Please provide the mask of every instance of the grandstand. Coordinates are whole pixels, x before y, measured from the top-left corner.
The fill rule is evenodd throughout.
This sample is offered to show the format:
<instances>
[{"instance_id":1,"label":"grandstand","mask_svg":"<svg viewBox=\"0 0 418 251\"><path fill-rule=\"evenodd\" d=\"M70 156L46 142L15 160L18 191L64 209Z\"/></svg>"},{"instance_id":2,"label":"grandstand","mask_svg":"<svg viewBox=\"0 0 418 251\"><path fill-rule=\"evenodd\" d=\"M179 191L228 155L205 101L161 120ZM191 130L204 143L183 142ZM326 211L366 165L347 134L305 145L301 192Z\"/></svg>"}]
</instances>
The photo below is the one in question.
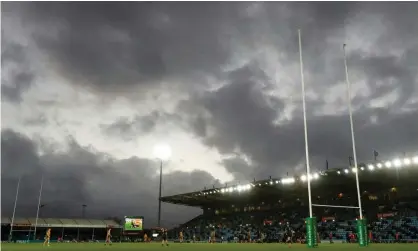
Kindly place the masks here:
<instances>
[{"instance_id":1,"label":"grandstand","mask_svg":"<svg viewBox=\"0 0 418 251\"><path fill-rule=\"evenodd\" d=\"M356 233L355 222L358 217L358 210L349 208L357 205L357 193L355 183L355 171L359 175L363 213L368 222L368 228L372 233L372 240L378 242L418 242L418 185L416 181L418 177L418 157L404 158L370 164L360 164L358 171L350 167L331 169L313 174L311 182L312 190L312 200L315 204L338 205L343 208L336 208L318 207L314 208L314 214L318 220L317 227L321 240L326 241L330 240L344 242L351 241L351 233ZM266 242L278 242L283 239L284 229L288 223L296 232L294 239L304 240L305 230L305 219L308 215L308 200L306 176L301 175L255 181L246 184L214 188L182 194L167 196L160 199L164 202L195 207L203 209L203 214L176 228L170 233L172 238L176 239L180 230L184 232L185 238L191 240L193 235L199 240L207 240L211 229L216 231L217 241L236 241L245 240L249 231L252 239L258 239L262 232Z\"/></svg>"},{"instance_id":2,"label":"grandstand","mask_svg":"<svg viewBox=\"0 0 418 251\"><path fill-rule=\"evenodd\" d=\"M38 218L37 223L36 222L36 218L21 218L15 217L13 224L13 230L12 239L21 241L28 240L43 240L43 238L47 228L52 228L51 240L56 240L59 238L65 241L79 240L83 241L100 240L104 239L106 231L106 228L111 227L117 231L123 229L121 225L115 221L111 220L81 219L51 218ZM1 217L1 241L8 240L12 221L11 217ZM33 236L35 227L35 225L37 226L36 237Z\"/></svg>"}]
</instances>

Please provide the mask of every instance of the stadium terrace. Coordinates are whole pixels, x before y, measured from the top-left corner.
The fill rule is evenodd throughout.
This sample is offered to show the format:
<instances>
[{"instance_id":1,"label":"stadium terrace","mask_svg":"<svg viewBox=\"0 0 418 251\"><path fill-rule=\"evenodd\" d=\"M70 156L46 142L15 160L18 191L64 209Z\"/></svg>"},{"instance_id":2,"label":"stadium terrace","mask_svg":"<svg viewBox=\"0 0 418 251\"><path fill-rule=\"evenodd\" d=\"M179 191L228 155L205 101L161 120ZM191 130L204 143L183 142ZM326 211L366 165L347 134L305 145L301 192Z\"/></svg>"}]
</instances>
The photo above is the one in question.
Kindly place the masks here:
<instances>
[{"instance_id":1,"label":"stadium terrace","mask_svg":"<svg viewBox=\"0 0 418 251\"><path fill-rule=\"evenodd\" d=\"M359 176L363 216L367 219L367 228L370 232L370 241L379 242L414 242L418 241L418 186L416 182L418 175L418 156L397 159L367 164L359 164L358 168L352 167L330 169L308 175L304 174L279 178L271 178L233 186L217 187L200 191L162 197L161 201L168 203L197 207L203 209L203 214L176 228L171 231L171 236L175 241L181 231L188 240L196 239L207 240L214 230L218 241L239 242L245 242L259 240L263 236L265 242L281 242L291 233L292 241L305 242L306 224L305 220L308 216L308 203L307 180L310 179L312 191L312 203L319 205L312 210L317 221L318 241L329 241L352 242L352 238L356 238L356 225L359 220L358 202L355 178L356 171ZM329 207L321 207L321 205L336 205Z\"/></svg>"}]
</instances>

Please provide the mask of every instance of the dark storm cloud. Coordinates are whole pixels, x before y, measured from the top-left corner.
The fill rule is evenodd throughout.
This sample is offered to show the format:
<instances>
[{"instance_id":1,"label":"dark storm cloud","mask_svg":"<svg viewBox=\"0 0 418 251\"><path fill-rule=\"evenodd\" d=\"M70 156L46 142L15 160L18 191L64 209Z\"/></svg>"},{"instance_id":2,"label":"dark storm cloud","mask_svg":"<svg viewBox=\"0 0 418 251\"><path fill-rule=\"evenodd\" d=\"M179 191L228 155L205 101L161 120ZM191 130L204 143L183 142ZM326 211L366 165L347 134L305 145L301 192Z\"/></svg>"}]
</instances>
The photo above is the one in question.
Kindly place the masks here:
<instances>
[{"instance_id":1,"label":"dark storm cloud","mask_svg":"<svg viewBox=\"0 0 418 251\"><path fill-rule=\"evenodd\" d=\"M380 35L376 48L392 49L405 49L405 54L401 56L380 56L357 51L349 51L350 71L357 81L365 80L371 91L371 96L355 97L354 102L362 104L362 109L355 113L354 119L357 141L357 151L360 161L370 161L373 149L379 149L383 158L402 156L403 152L412 153L418 151L418 114L416 108L414 112L400 113L401 106L409 101L418 86L416 69L417 65L418 32L411 33L403 24L412 24L418 17L407 9L418 5L405 4L392 9L387 5L381 6L379 15L387 17L384 22L390 24L389 29ZM233 153L237 147L254 161L253 171L249 177L265 178L271 175L282 174L287 170L291 173L295 173L295 166L304 163L303 123L300 108L293 115L294 119L279 126L272 125L277 113L281 114L283 105L269 106L259 102L255 102L253 97L262 94L257 89L250 95L250 89L257 85L263 85L269 81L265 79L248 84L249 77L245 76L214 92L208 92L198 98L193 98L191 104L182 104L180 110L184 111L186 106L195 107L187 112L208 113L205 119L191 120L191 127L200 129L195 131L208 145L216 147L226 154ZM341 45L325 42L328 35L343 34L344 25L349 19L355 17L353 11L360 7L358 3L345 10L340 7L341 15L330 16L322 15L333 10L318 6L306 12L307 16L305 21L312 17L311 23L303 26L305 69L310 75L305 82L320 94L327 91L330 86L345 79ZM325 159L329 160L331 166L346 166L348 156L352 155L348 115L321 116L313 117L313 113L326 103L320 99L308 103L308 124L311 160L315 169L325 169ZM371 109L369 105L371 99L377 98L398 90L400 95L395 103L382 108ZM296 62L298 56L296 38L294 37L293 45L285 43L286 52L289 60ZM375 12L372 4L365 4L361 12ZM399 21L396 17L403 8L408 17L403 16ZM389 41L396 40L392 36L399 40L393 48L388 47ZM382 84L377 82L389 79L393 82ZM212 128L213 135L207 135L207 128ZM246 173L246 164L242 164L242 173ZM415 31L417 26L405 25ZM372 117L377 118L377 123L372 123ZM299 82L298 74L294 81ZM402 39L404 33L406 41ZM315 28L313 32L309 27Z\"/></svg>"},{"instance_id":2,"label":"dark storm cloud","mask_svg":"<svg viewBox=\"0 0 418 251\"><path fill-rule=\"evenodd\" d=\"M231 73L233 77L227 85L214 92L208 92L200 97L187 101L178 108L193 107L198 114L203 111L209 114L208 119L200 121L199 128L211 128L212 134L208 135L205 130L194 130L208 146L217 147L223 154L234 154L237 148L255 162L250 172L247 165L241 160L226 161L225 166L239 179L246 177L266 178L271 175L282 175L286 172L296 174L304 169L295 170L296 165L304 163L304 143L302 113L296 114L294 119L278 126L272 123L277 116L277 111L282 111L280 102L276 102L272 107L257 86L267 83L265 79L250 81L246 78L239 78L240 72L245 75L249 72L247 67L243 72L239 71ZM412 153L417 152L418 138L418 111L396 114L391 107L378 109L364 108L354 114L354 119L357 142L357 151L360 161L371 161L373 149L379 149L382 158L389 158L397 156L403 156L403 152ZM329 116L311 116L316 107L308 102L308 127L311 161L315 169L324 169L327 158L332 166L346 166L348 157L352 154L349 121L348 114ZM371 116L376 118L377 123L372 123ZM187 111L193 114L193 109ZM195 125L191 120L191 127ZM241 168L237 163L241 162Z\"/></svg>"},{"instance_id":3,"label":"dark storm cloud","mask_svg":"<svg viewBox=\"0 0 418 251\"><path fill-rule=\"evenodd\" d=\"M23 20L38 25L39 31L34 37L38 45L49 55L63 75L77 83L90 86L103 91L121 91L133 85L146 85L167 79L168 77L179 78L211 72L218 72L221 66L228 58L229 53L224 46L220 32L227 19L235 10L221 3L178 3L174 4L150 3L47 3L22 4L4 4L6 11L20 13ZM50 28L52 33L55 27L59 27L56 36L41 31Z\"/></svg>"},{"instance_id":4,"label":"dark storm cloud","mask_svg":"<svg viewBox=\"0 0 418 251\"><path fill-rule=\"evenodd\" d=\"M378 98L388 94L397 90L400 95L396 102L392 105L391 109L397 111L407 102L414 97L414 93L418 88L418 84L417 80L418 74L416 70L418 59L418 46L407 50L404 55L400 57L392 56L364 56L358 51L351 54L349 61L351 63L350 68L354 73L364 77L371 91L370 99ZM367 104L369 100L363 100L363 104ZM416 33L418 39L418 29Z\"/></svg>"},{"instance_id":5,"label":"dark storm cloud","mask_svg":"<svg viewBox=\"0 0 418 251\"><path fill-rule=\"evenodd\" d=\"M12 102L20 102L22 93L28 89L34 81L35 75L31 70L29 66L29 62L26 54L24 46L7 40L7 39L2 29L2 44L1 63L2 71L1 82L2 80L1 88L2 98Z\"/></svg>"},{"instance_id":6,"label":"dark storm cloud","mask_svg":"<svg viewBox=\"0 0 418 251\"><path fill-rule=\"evenodd\" d=\"M231 158L224 159L222 162L223 166L225 166L226 170L231 173L234 177L235 180L241 182L247 181L251 181L254 180L250 177L253 175L253 167L249 164L242 158L238 155L238 156Z\"/></svg>"},{"instance_id":7,"label":"dark storm cloud","mask_svg":"<svg viewBox=\"0 0 418 251\"><path fill-rule=\"evenodd\" d=\"M131 139L132 137L136 137L141 134L146 134L152 132L159 123L166 124L172 123L177 124L183 123L183 119L179 115L156 111L153 111L148 114L144 115L138 115L131 117L123 117L119 119L115 122L110 124L105 124L101 125L104 134L117 137L122 137L126 139Z\"/></svg>"},{"instance_id":8,"label":"dark storm cloud","mask_svg":"<svg viewBox=\"0 0 418 251\"><path fill-rule=\"evenodd\" d=\"M74 142L70 143L70 151L63 153L50 153L39 156L37 152L38 146L22 135L10 130L3 130L1 142L2 152L2 168L1 172L2 196L2 216L11 215L13 206L18 178L22 174L22 178L17 209L17 216L35 216L39 188L42 174L45 180L43 192L42 203L47 205L43 210L42 214L46 217L81 217L81 204L88 204L87 216L95 218L99 217L120 216L131 214L139 214L144 215L150 227L155 224L158 192L158 163L145 159L132 158L123 160L114 160L100 153L94 153L78 145ZM191 173L175 172L163 176L163 195L200 190L205 186L220 185L208 172L196 171ZM163 222L167 225L173 225L189 218L194 214L199 210L187 209L180 210L185 213L178 213L175 206L169 205L164 205ZM177 212L175 220L173 220L173 212Z\"/></svg>"},{"instance_id":9,"label":"dark storm cloud","mask_svg":"<svg viewBox=\"0 0 418 251\"><path fill-rule=\"evenodd\" d=\"M313 53L311 58L316 58L323 53L327 45L321 42L328 35L343 26L347 18L359 7L355 4L339 3L168 3L128 3L3 3L3 13L17 15L35 31L32 35L38 45L63 75L76 83L103 91L121 92L133 85L142 86L169 80L199 79L204 74L220 74L221 67L229 61L237 46L245 45L248 49L255 48L260 36L279 46L281 50L286 51L291 55L297 51L295 32L297 28L305 29L305 36L310 37L310 42L305 46ZM254 16L247 14L251 8L262 10ZM242 44L237 44L237 37Z\"/></svg>"}]
</instances>

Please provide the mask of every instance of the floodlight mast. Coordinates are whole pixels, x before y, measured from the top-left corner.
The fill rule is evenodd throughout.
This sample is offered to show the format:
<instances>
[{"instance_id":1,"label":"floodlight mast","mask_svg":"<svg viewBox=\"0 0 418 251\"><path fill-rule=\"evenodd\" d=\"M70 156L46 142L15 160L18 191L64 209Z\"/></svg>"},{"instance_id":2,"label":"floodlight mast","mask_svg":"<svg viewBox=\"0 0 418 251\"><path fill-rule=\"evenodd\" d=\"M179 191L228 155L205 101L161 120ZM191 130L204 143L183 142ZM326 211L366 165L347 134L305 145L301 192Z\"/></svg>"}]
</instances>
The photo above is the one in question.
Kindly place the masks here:
<instances>
[{"instance_id":1,"label":"floodlight mast","mask_svg":"<svg viewBox=\"0 0 418 251\"><path fill-rule=\"evenodd\" d=\"M349 113L350 125L351 133L352 145L354 164L356 181L357 191L358 200L359 214L360 219L363 219L363 216L361 198L359 181L358 172L358 168L356 152L356 148L354 131L352 114L351 97L351 84L349 80L348 68L347 64L346 53L346 44L343 45L344 59L345 71L347 88L348 104Z\"/></svg>"},{"instance_id":2,"label":"floodlight mast","mask_svg":"<svg viewBox=\"0 0 418 251\"><path fill-rule=\"evenodd\" d=\"M159 193L158 210L158 222L157 226L160 227L161 219L161 205L162 189L162 169L163 163L162 159L158 159L160 160L160 172L159 189Z\"/></svg>"},{"instance_id":3,"label":"floodlight mast","mask_svg":"<svg viewBox=\"0 0 418 251\"><path fill-rule=\"evenodd\" d=\"M23 175L20 175L18 181L16 190L16 194L14 204L12 217L11 221L11 225L9 235L9 241L11 241L12 236L13 232L13 229L15 217L16 208L18 199L20 184L22 176Z\"/></svg>"},{"instance_id":4,"label":"floodlight mast","mask_svg":"<svg viewBox=\"0 0 418 251\"><path fill-rule=\"evenodd\" d=\"M304 75L303 70L303 60L302 53L301 36L301 32L299 28L298 33L299 43L300 65L301 84L302 92L303 114L304 127L305 149L306 162L307 180L308 188L309 210L309 214L311 219L313 216L312 204L311 191L311 176L309 158L308 136L307 128L306 113L305 91Z\"/></svg>"},{"instance_id":5,"label":"floodlight mast","mask_svg":"<svg viewBox=\"0 0 418 251\"><path fill-rule=\"evenodd\" d=\"M43 188L44 178L44 176L42 175L40 188L39 193L37 209L35 224L34 233L34 240L36 240L37 224L38 226L39 213L41 206L41 200Z\"/></svg>"},{"instance_id":6,"label":"floodlight mast","mask_svg":"<svg viewBox=\"0 0 418 251\"><path fill-rule=\"evenodd\" d=\"M167 145L159 145L155 147L154 148L154 154L156 158L160 161L160 173L159 188L158 207L158 219L157 226L160 227L161 227L161 207L162 187L162 176L163 160L168 160L171 156L171 148Z\"/></svg>"}]
</instances>

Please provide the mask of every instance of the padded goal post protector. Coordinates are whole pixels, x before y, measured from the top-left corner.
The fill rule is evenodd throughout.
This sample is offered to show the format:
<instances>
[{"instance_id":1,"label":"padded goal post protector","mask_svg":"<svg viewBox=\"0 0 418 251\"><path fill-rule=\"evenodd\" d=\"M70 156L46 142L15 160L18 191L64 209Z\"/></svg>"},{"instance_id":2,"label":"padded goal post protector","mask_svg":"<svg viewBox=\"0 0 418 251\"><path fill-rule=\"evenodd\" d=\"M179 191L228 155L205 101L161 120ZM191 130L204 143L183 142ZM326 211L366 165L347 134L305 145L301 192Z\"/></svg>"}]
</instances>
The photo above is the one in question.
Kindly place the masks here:
<instances>
[{"instance_id":1,"label":"padded goal post protector","mask_svg":"<svg viewBox=\"0 0 418 251\"><path fill-rule=\"evenodd\" d=\"M369 242L367 233L368 233L367 229L367 225L366 220L365 218L361 219L357 219L356 226L358 242L360 247L364 247L368 246Z\"/></svg>"},{"instance_id":2,"label":"padded goal post protector","mask_svg":"<svg viewBox=\"0 0 418 251\"><path fill-rule=\"evenodd\" d=\"M308 248L314 248L318 246L317 234L317 230L316 217L311 217L306 219L306 241Z\"/></svg>"}]
</instances>

